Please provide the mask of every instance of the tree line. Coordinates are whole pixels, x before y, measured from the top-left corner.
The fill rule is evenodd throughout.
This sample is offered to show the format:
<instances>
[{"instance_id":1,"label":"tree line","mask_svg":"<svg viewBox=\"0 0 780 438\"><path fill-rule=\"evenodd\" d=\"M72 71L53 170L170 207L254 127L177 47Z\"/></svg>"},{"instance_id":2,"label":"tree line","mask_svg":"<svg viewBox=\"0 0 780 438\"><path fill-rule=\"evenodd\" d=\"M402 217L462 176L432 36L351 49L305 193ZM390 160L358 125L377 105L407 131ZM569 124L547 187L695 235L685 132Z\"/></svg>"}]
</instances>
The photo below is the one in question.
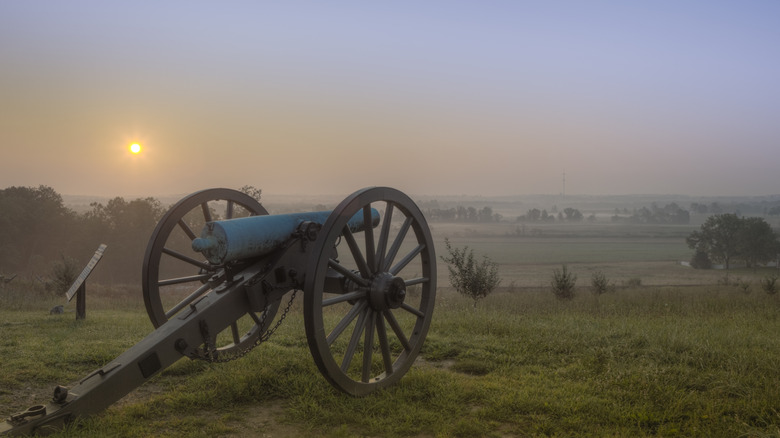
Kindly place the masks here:
<instances>
[{"instance_id":1,"label":"tree line","mask_svg":"<svg viewBox=\"0 0 780 438\"><path fill-rule=\"evenodd\" d=\"M493 212L492 208L487 206L480 209L470 206L459 206L448 208L430 207L422 208L422 211L428 221L435 222L458 222L475 223L498 222L502 220L502 215Z\"/></svg>"},{"instance_id":2,"label":"tree line","mask_svg":"<svg viewBox=\"0 0 780 438\"><path fill-rule=\"evenodd\" d=\"M148 239L165 210L159 201L151 197L128 200L117 196L105 204L96 202L90 204L90 210L79 214L64 205L62 196L50 187L42 185L38 187L11 187L0 190L0 275L27 275L31 279L46 282L50 277L55 264L67 261L77 265L79 270L87 263L102 242L108 245L104 258L89 278L108 283L128 283L140 281L141 266Z\"/></svg>"}]
</instances>

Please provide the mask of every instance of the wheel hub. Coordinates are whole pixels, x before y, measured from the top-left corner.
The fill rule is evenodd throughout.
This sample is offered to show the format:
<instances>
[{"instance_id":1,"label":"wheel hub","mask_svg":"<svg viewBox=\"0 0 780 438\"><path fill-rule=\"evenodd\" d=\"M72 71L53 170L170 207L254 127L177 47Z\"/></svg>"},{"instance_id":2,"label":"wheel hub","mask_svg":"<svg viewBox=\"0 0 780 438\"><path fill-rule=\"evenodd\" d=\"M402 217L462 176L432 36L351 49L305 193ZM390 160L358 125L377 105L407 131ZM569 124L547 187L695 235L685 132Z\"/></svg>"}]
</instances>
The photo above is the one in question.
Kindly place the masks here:
<instances>
[{"instance_id":1,"label":"wheel hub","mask_svg":"<svg viewBox=\"0 0 780 438\"><path fill-rule=\"evenodd\" d=\"M406 289L405 282L402 278L394 276L388 272L383 272L376 275L373 279L369 294L369 303L374 310L380 311L388 309L396 309L402 305L406 296Z\"/></svg>"}]
</instances>

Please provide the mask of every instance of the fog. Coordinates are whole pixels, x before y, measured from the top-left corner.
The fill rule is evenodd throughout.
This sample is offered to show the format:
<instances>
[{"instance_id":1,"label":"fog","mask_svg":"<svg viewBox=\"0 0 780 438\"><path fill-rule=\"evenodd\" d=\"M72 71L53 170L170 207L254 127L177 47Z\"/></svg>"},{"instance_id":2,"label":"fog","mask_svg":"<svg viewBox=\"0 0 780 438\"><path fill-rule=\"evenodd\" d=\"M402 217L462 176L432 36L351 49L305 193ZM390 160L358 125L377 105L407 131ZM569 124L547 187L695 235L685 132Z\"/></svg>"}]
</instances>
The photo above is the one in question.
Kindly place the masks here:
<instances>
[{"instance_id":1,"label":"fog","mask_svg":"<svg viewBox=\"0 0 780 438\"><path fill-rule=\"evenodd\" d=\"M0 96L0 187L49 185L62 194L102 196L169 196L211 187L257 186L270 195L345 195L364 186L388 185L410 193L433 195L473 195L560 194L566 173L566 193L589 195L649 194L724 195L767 195L777 192L777 160L771 159L779 139L780 63L774 43L780 39L780 4L774 2L716 3L702 1L637 4L621 2L490 3L398 2L384 5L350 2L337 5L302 1L278 3L136 2L121 4L90 1L60 1L0 3ZM144 149L136 156L127 147L137 141Z\"/></svg>"}]
</instances>

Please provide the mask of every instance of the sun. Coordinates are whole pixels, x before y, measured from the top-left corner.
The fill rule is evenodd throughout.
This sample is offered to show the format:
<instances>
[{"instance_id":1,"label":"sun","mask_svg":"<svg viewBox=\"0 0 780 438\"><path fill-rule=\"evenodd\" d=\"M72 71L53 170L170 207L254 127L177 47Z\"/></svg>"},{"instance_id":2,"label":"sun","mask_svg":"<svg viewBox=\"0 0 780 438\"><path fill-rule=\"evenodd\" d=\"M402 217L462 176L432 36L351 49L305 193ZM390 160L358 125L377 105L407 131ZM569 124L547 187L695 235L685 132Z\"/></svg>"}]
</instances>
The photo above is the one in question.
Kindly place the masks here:
<instances>
[{"instance_id":1,"label":"sun","mask_svg":"<svg viewBox=\"0 0 780 438\"><path fill-rule=\"evenodd\" d=\"M140 144L136 143L134 143L129 146L129 148L130 152L134 154L138 154L141 152L141 148Z\"/></svg>"}]
</instances>

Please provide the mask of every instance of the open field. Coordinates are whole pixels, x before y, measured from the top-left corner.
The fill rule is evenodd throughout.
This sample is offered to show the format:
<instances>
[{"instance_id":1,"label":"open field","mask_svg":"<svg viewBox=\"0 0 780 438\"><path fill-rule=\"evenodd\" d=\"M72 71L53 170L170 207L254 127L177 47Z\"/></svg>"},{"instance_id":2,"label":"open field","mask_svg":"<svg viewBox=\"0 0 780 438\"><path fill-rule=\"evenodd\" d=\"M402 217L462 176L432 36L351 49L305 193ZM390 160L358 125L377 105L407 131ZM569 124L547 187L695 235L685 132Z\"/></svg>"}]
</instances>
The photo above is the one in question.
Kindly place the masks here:
<instances>
[{"instance_id":1,"label":"open field","mask_svg":"<svg viewBox=\"0 0 780 438\"><path fill-rule=\"evenodd\" d=\"M698 271L678 265L690 255L683 239L691 229L671 228L547 227L539 233L513 234L514 226L495 224L479 228L448 224L432 224L440 256L445 236L456 246L468 246L500 263L503 287L477 306L448 288L446 265L439 263L440 290L430 334L416 365L396 387L358 399L336 392L317 371L306 344L299 296L290 316L271 340L241 359L220 365L182 360L96 418L83 421L55 436L409 436L417 437L556 436L780 436L780 297L767 295L760 288L757 280L777 270L736 270L730 273L730 285L724 285L725 271ZM64 300L48 296L23 282L15 282L0 291L0 415L4 416L49 399L54 385L72 383L109 361L152 331L138 286L88 286L87 320L75 322L73 313L48 316L48 309ZM557 302L547 288L552 270L565 263L579 276L577 297L571 302ZM622 287L597 299L588 292L590 273L598 269L619 286L635 278L641 279L641 287Z\"/></svg>"},{"instance_id":2,"label":"open field","mask_svg":"<svg viewBox=\"0 0 780 438\"><path fill-rule=\"evenodd\" d=\"M747 436L770 436L780 433L780 382L777 371L780 360L780 301L761 293L744 294L731 286L682 288L654 287L621 290L601 297L598 303L586 293L569 303L556 302L547 291L497 292L473 310L467 300L443 289L429 337L417 364L399 384L385 391L358 399L336 392L318 373L307 348L299 306L270 342L255 349L247 357L223 365L182 360L102 414L56 436L391 436ZM117 298L107 289L94 298L86 321L73 321L73 313L48 317L44 303L12 311L0 310L4 336L0 346L3 371L0 398L3 416L47 399L54 385L75 381L105 363L152 330L141 307Z\"/></svg>"}]
</instances>

